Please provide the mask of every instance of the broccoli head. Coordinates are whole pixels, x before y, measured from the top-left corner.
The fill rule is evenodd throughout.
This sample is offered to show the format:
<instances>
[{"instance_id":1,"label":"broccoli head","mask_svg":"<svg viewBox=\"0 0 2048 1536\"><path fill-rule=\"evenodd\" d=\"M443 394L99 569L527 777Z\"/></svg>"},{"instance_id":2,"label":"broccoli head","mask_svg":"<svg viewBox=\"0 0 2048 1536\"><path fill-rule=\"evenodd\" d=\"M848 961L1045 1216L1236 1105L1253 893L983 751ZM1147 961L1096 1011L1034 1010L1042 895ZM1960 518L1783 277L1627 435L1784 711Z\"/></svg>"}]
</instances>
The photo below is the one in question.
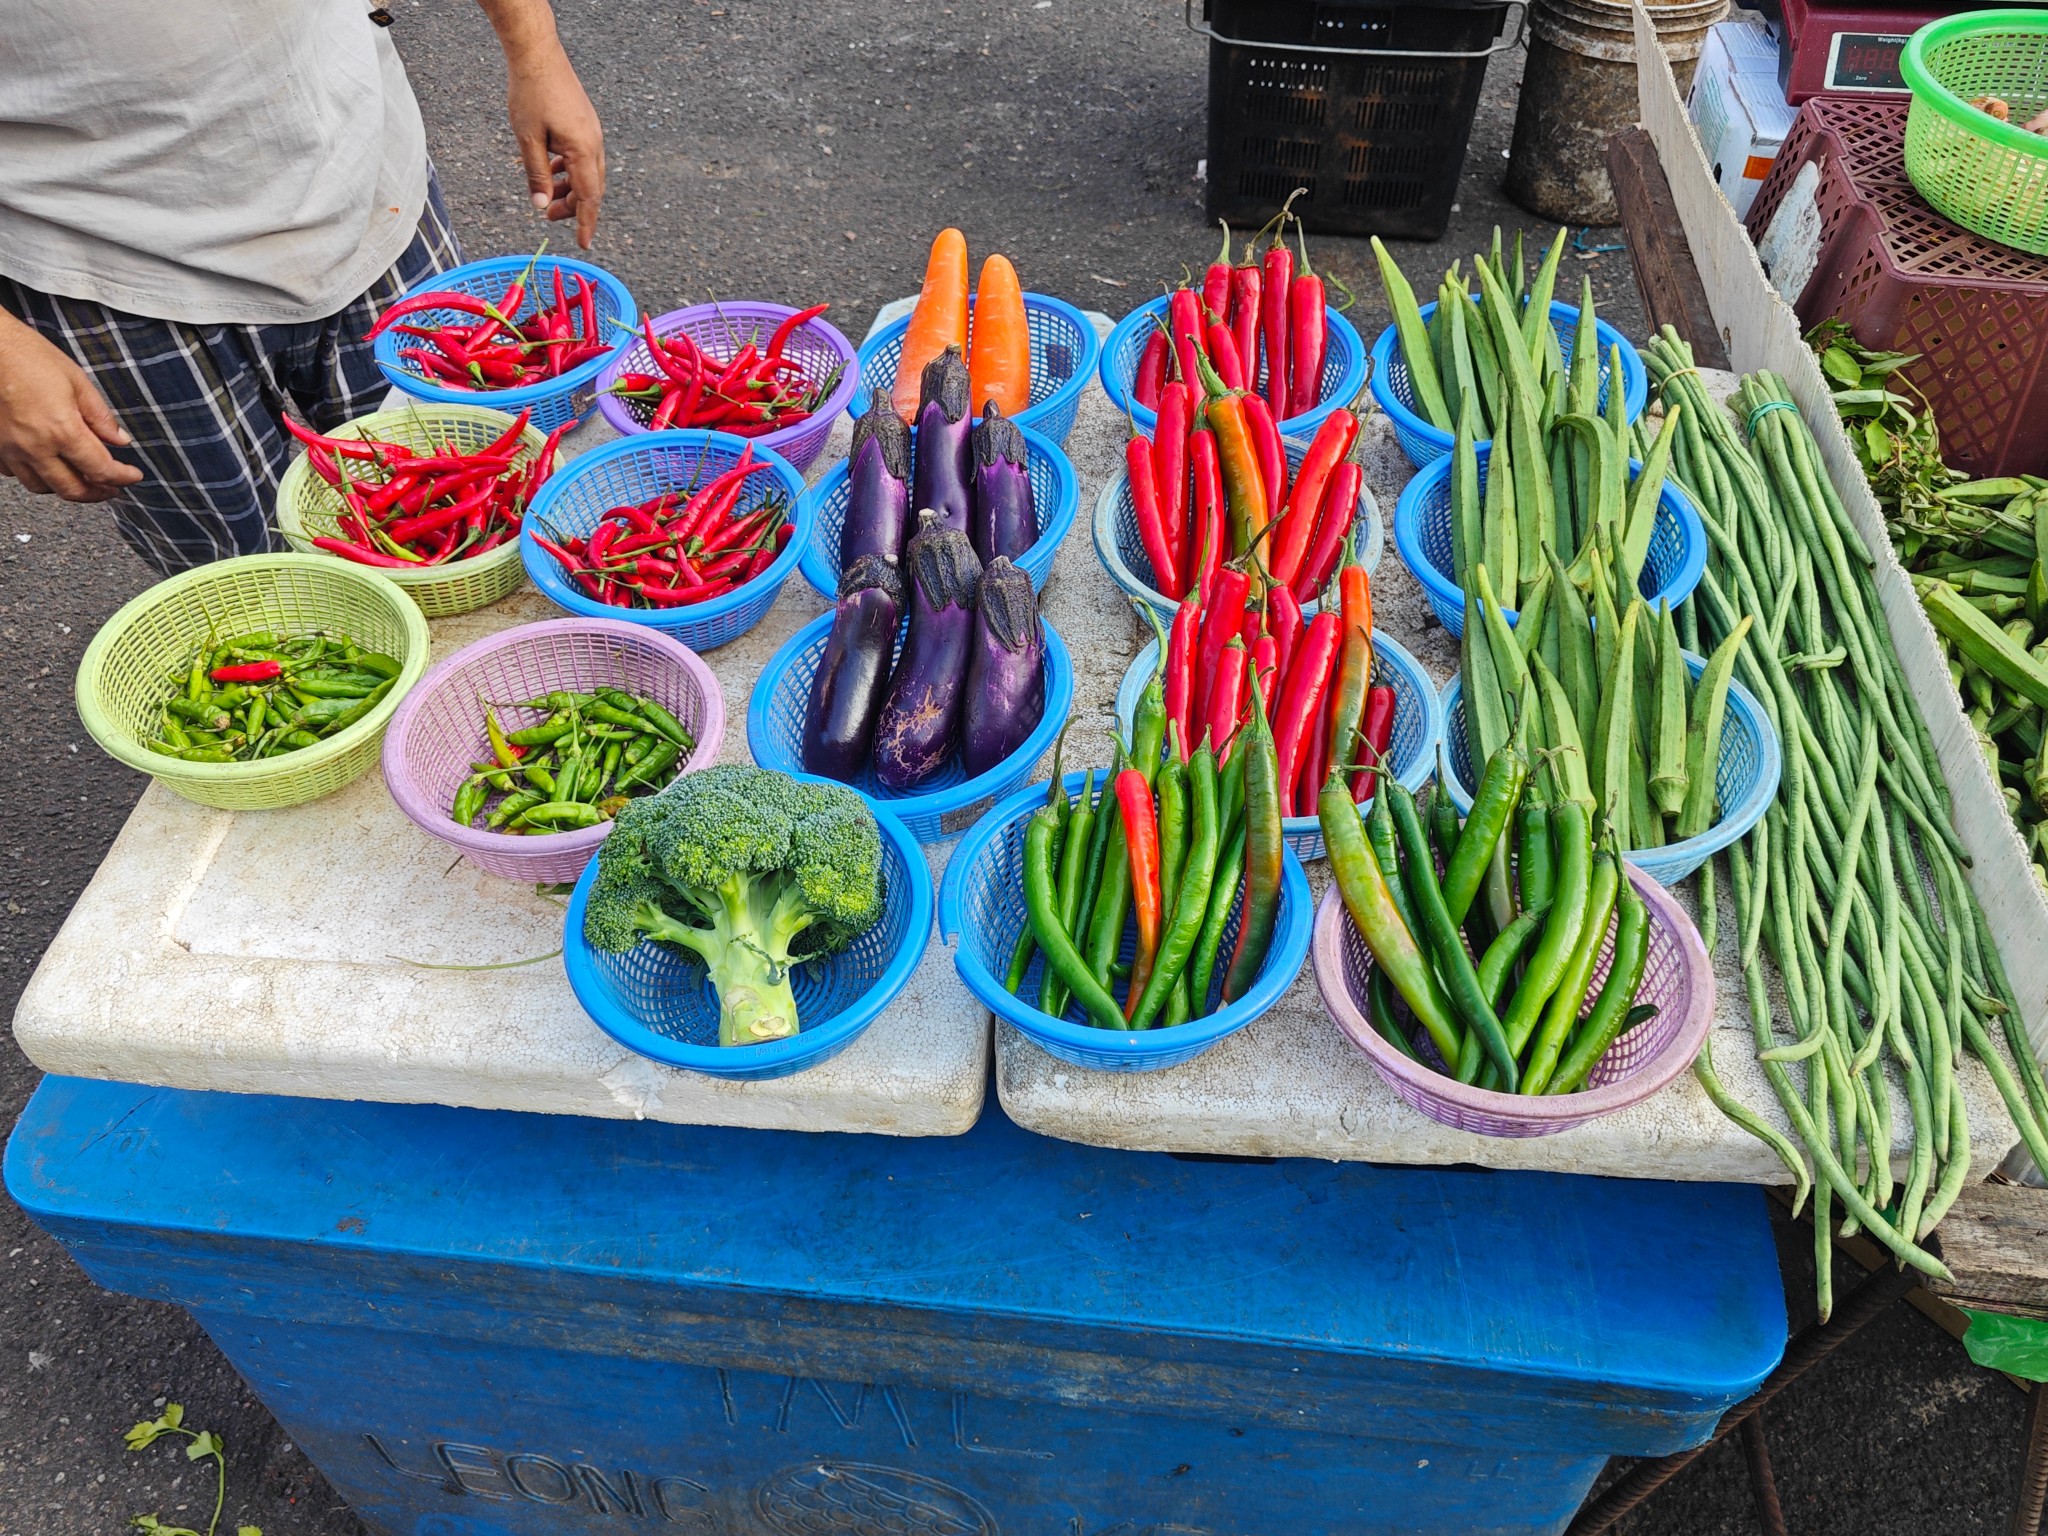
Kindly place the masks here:
<instances>
[{"instance_id":1,"label":"broccoli head","mask_svg":"<svg viewBox=\"0 0 2048 1536\"><path fill-rule=\"evenodd\" d=\"M685 775L658 794L630 801L618 814L598 854L599 868L585 913L585 938L599 950L622 953L648 938L693 952L704 961L721 1002L720 1044L749 1044L784 1037L799 1029L789 970L794 964L841 950L874 925L882 911L881 836L873 814L856 793L842 786L800 782L782 774L749 767L721 766Z\"/></svg>"}]
</instances>

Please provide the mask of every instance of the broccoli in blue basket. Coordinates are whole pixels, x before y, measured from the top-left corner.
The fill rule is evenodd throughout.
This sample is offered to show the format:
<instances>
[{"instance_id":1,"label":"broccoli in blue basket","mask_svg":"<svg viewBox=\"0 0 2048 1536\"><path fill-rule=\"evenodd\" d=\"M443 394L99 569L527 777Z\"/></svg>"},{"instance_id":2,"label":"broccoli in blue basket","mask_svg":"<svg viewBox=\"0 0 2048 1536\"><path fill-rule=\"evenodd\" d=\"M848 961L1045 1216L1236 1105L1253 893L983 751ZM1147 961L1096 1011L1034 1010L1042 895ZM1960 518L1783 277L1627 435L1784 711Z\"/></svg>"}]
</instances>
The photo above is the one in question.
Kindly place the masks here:
<instances>
[{"instance_id":1,"label":"broccoli in blue basket","mask_svg":"<svg viewBox=\"0 0 2048 1536\"><path fill-rule=\"evenodd\" d=\"M598 854L599 870L586 910L585 937L600 951L623 952L650 938L700 955L721 1002L720 1045L754 1044L796 1034L799 1020L790 980L791 965L843 949L875 924L882 912L881 839L875 817L857 793L840 786L800 782L778 772L724 765L684 776L656 795L630 801L620 810Z\"/></svg>"}]
</instances>

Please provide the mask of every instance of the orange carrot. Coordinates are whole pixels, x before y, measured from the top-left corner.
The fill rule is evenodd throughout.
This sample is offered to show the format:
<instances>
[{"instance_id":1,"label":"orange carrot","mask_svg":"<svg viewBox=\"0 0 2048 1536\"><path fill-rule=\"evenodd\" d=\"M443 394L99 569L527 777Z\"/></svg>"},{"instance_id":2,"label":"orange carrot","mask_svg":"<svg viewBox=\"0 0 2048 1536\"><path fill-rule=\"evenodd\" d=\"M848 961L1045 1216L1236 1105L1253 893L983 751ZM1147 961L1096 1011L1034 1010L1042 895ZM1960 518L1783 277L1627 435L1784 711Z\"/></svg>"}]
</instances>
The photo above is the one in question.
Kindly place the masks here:
<instances>
[{"instance_id":1,"label":"orange carrot","mask_svg":"<svg viewBox=\"0 0 2048 1536\"><path fill-rule=\"evenodd\" d=\"M983 264L975 297L972 344L969 356L972 410L983 415L991 398L1005 415L1014 417L1029 406L1031 398L1030 344L1027 321L1018 277L1010 261L1002 255L990 255Z\"/></svg>"},{"instance_id":2,"label":"orange carrot","mask_svg":"<svg viewBox=\"0 0 2048 1536\"><path fill-rule=\"evenodd\" d=\"M968 286L967 249L964 235L956 228L942 229L931 246L923 287L908 325L892 391L892 404L906 423L914 420L920 396L921 378L925 366L951 345L967 349Z\"/></svg>"}]
</instances>

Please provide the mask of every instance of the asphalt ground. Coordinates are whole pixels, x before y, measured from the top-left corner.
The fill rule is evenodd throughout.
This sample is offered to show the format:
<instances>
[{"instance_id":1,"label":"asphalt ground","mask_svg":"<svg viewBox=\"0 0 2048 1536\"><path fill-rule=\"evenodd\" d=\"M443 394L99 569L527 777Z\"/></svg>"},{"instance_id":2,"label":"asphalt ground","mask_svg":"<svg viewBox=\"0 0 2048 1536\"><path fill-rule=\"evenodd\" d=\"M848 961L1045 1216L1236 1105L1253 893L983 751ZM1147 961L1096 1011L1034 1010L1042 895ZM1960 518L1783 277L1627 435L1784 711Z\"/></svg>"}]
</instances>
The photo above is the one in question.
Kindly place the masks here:
<instances>
[{"instance_id":1,"label":"asphalt ground","mask_svg":"<svg viewBox=\"0 0 2048 1536\"><path fill-rule=\"evenodd\" d=\"M560 0L561 28L607 127L612 179L596 254L654 311L716 297L834 303L833 318L857 337L878 305L915 289L934 229L958 223L976 254L1007 251L1027 286L1118 315L1215 250L1195 172L1205 152L1205 61L1169 0L835 1L788 8L750 0ZM117 1532L141 1511L205 1530L212 1481L170 1445L126 1454L121 1432L168 1400L227 1441L230 1489L224 1531L251 1522L273 1536L355 1536L363 1529L190 1319L178 1309L101 1292L8 1202L0 1208L0 1536ZM77 722L69 690L79 655L96 626L152 579L99 510L32 499L0 480L0 651L16 681L0 698L16 810L0 840L0 1015L8 1016L38 958L124 820L142 781L95 750ZM2016 1487L2024 1398L1918 1313L1902 1305L1868 1328L1765 1415L1789 1527L1803 1535L2003 1531ZM468 5L397 0L395 35L411 68L445 191L471 254L529 251L539 243L502 113L502 69L482 13ZM1412 275L1432 271L1484 244L1494 223L1549 235L1499 195L1522 55L1492 62L1450 233L1439 248L1398 248ZM1716 1536L1757 1530L1741 1454L1733 1440L1709 1453L1620 1528L1626 1536ZM1582 235L1567 272L1591 275L1603 313L1640 336L1641 306L1614 230ZM1316 238L1316 265L1359 295L1353 316L1368 339L1385 323L1365 242ZM1811 1309L1807 1229L1781 1228L1788 1299L1796 1322ZM38 1077L9 1040L0 1049L0 1110L10 1124Z\"/></svg>"}]
</instances>

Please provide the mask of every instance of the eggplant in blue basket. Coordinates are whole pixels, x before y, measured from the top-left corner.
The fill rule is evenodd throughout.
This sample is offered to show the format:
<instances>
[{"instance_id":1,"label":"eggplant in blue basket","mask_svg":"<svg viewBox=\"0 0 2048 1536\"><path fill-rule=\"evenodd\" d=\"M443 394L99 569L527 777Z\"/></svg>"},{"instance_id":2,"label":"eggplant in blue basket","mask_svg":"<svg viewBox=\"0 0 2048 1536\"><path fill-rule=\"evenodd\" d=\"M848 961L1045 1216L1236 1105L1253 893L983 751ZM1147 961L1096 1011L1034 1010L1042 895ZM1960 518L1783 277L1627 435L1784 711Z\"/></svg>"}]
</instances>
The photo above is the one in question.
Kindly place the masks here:
<instances>
[{"instance_id":1,"label":"eggplant in blue basket","mask_svg":"<svg viewBox=\"0 0 2048 1536\"><path fill-rule=\"evenodd\" d=\"M805 771L845 782L856 781L868 766L888 682L903 605L903 586L895 564L879 555L868 554L854 561L842 574L835 617L813 683L802 738L802 763Z\"/></svg>"},{"instance_id":2,"label":"eggplant in blue basket","mask_svg":"<svg viewBox=\"0 0 2048 1536\"><path fill-rule=\"evenodd\" d=\"M1045 707L1043 626L1029 575L1000 554L986 566L981 581L961 734L962 766L969 778L990 770L1017 751L1042 721Z\"/></svg>"},{"instance_id":3,"label":"eggplant in blue basket","mask_svg":"<svg viewBox=\"0 0 2048 1536\"><path fill-rule=\"evenodd\" d=\"M960 348L954 345L935 358L923 370L921 399L916 419L912 506L920 513L927 509L937 511L948 528L968 534L972 496L970 376Z\"/></svg>"},{"instance_id":4,"label":"eggplant in blue basket","mask_svg":"<svg viewBox=\"0 0 2048 1536\"><path fill-rule=\"evenodd\" d=\"M975 613L982 568L965 533L948 527L936 511L920 511L919 531L908 547L905 560L909 608L908 634L889 687L876 736L873 765L881 785L898 792L909 791L939 771L953 755L957 743L976 625Z\"/></svg>"},{"instance_id":5,"label":"eggplant in blue basket","mask_svg":"<svg viewBox=\"0 0 2048 1536\"><path fill-rule=\"evenodd\" d=\"M972 514L968 531L978 556L986 563L1002 556L1015 561L1038 540L1038 528L1027 461L1027 447L1020 429L990 400L981 423L972 430L971 443L974 473Z\"/></svg>"},{"instance_id":6,"label":"eggplant in blue basket","mask_svg":"<svg viewBox=\"0 0 2048 1536\"><path fill-rule=\"evenodd\" d=\"M901 562L904 546L911 534L910 485L912 454L910 429L896 413L885 392L877 390L872 393L870 409L855 422L849 456L849 489L847 509L840 537L840 570L849 571L863 556L876 555L897 566Z\"/></svg>"}]
</instances>

